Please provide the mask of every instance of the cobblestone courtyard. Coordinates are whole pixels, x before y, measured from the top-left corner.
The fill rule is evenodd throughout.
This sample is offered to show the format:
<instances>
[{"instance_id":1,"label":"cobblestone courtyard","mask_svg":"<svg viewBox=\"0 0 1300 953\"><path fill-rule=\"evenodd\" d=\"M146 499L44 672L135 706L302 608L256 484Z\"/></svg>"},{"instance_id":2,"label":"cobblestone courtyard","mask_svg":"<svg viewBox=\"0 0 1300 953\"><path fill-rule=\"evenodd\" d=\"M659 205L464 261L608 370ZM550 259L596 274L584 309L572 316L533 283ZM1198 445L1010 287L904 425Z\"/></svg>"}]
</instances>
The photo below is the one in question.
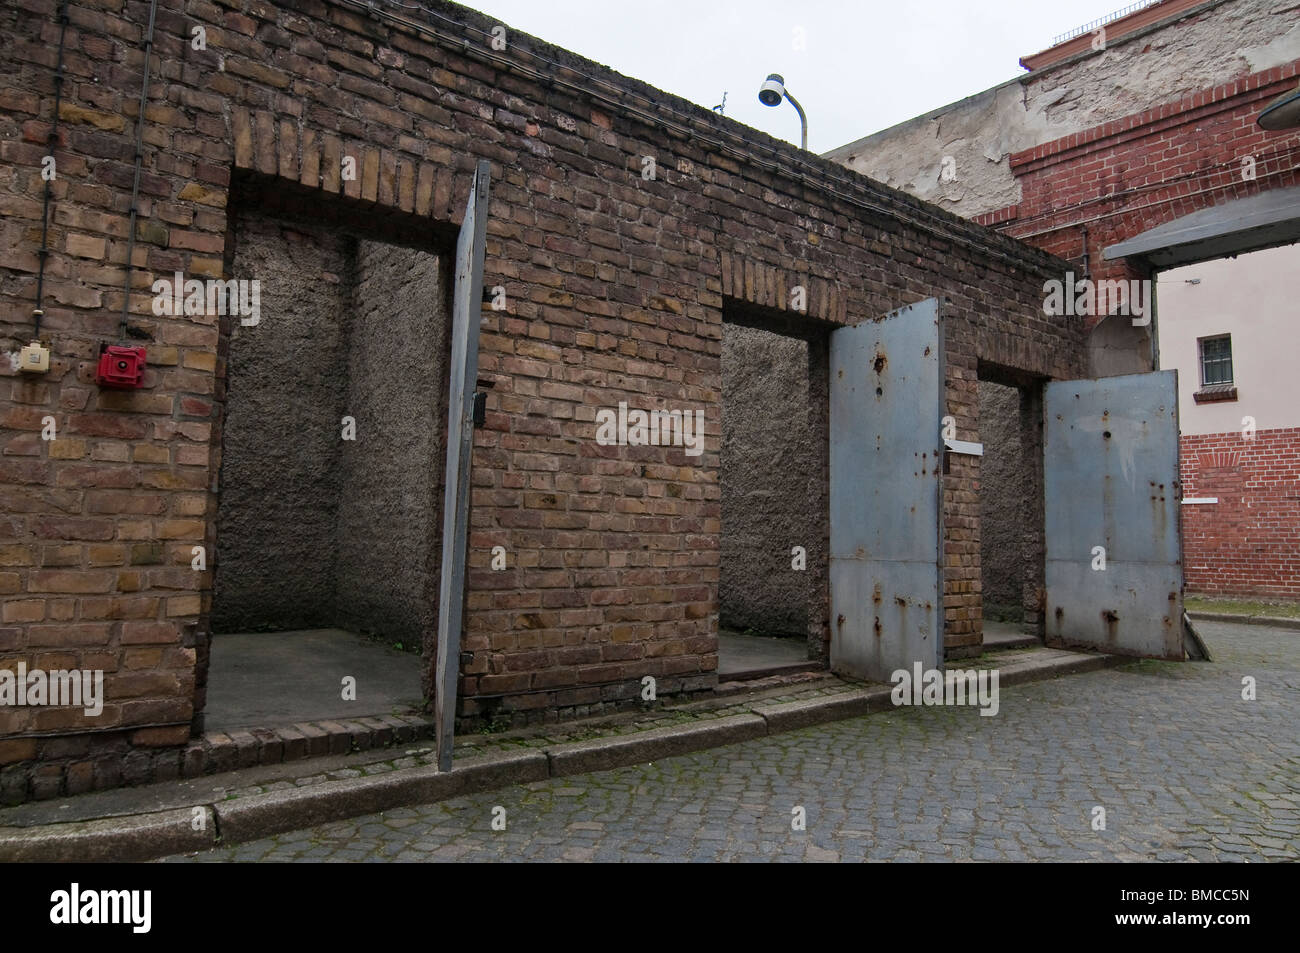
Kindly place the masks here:
<instances>
[{"instance_id":1,"label":"cobblestone courtyard","mask_svg":"<svg viewBox=\"0 0 1300 953\"><path fill-rule=\"evenodd\" d=\"M599 861L860 860L1300 860L1300 631L1201 622L1200 629L1216 658L1214 663L1137 662L1108 670L1005 689L997 716L981 717L976 708L903 709L628 768L543 782L335 823L173 860L246 861L594 860ZM1242 700L1245 676L1255 679L1257 700ZM797 807L806 813L806 830L791 829ZM1093 830L1097 807L1105 808L1105 830Z\"/></svg>"}]
</instances>

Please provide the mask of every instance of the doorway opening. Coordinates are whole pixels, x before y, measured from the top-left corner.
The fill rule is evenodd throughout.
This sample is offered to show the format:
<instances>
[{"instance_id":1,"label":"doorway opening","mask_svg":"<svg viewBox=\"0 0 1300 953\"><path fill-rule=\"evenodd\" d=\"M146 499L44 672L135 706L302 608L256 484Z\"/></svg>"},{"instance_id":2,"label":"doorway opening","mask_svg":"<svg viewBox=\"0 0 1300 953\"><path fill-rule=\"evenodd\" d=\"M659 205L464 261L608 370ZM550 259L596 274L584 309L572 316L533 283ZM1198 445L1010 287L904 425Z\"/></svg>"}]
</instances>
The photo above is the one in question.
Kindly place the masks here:
<instances>
[{"instance_id":1,"label":"doorway opening","mask_svg":"<svg viewBox=\"0 0 1300 953\"><path fill-rule=\"evenodd\" d=\"M1042 466L1041 382L981 362L978 372L979 432L983 448L979 463L979 508L980 580L984 647L1005 648L1041 641L1044 560L1043 541L1044 512Z\"/></svg>"},{"instance_id":2,"label":"doorway opening","mask_svg":"<svg viewBox=\"0 0 1300 953\"><path fill-rule=\"evenodd\" d=\"M828 627L828 399L826 387L827 337L823 329L789 321L787 315L766 315L729 303L724 310L722 349L721 541L719 591L719 674L722 679L744 679L819 669L826 666Z\"/></svg>"},{"instance_id":3,"label":"doorway opening","mask_svg":"<svg viewBox=\"0 0 1300 953\"><path fill-rule=\"evenodd\" d=\"M273 214L260 202L242 201L231 209L228 273L260 284L260 314L255 324L223 317L218 389L220 416L213 437L219 462L210 646L201 696L202 730L224 730L419 712L423 708L437 624L449 347L450 261L437 247L409 248L304 218Z\"/></svg>"}]
</instances>

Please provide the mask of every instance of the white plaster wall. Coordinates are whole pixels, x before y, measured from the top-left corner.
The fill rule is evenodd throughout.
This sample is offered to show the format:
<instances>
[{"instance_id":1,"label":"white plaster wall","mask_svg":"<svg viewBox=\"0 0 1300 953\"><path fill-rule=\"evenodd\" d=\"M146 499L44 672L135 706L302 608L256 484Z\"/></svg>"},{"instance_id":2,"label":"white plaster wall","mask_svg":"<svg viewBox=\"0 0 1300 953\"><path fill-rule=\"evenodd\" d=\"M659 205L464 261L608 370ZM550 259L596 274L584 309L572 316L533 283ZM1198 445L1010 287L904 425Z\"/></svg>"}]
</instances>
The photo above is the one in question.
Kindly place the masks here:
<instances>
[{"instance_id":1,"label":"white plaster wall","mask_svg":"<svg viewBox=\"0 0 1300 953\"><path fill-rule=\"evenodd\" d=\"M1212 0L1170 27L1111 42L1107 49L1070 63L1034 72L826 153L826 157L968 218L1020 202L1020 189L1009 168L1008 155L1178 98L1231 79L1300 58L1300 3L1295 0ZM945 155L954 160L956 179L942 182L942 166Z\"/></svg>"},{"instance_id":2,"label":"white plaster wall","mask_svg":"<svg viewBox=\"0 0 1300 953\"><path fill-rule=\"evenodd\" d=\"M1160 367L1178 369L1180 430L1188 435L1240 431L1243 417L1254 416L1258 430L1300 427L1300 243L1243 255L1235 259L1222 259L1165 271L1158 275L1157 297ZM1197 405L1192 396L1201 383L1197 339L1224 333L1232 334L1233 372L1239 400Z\"/></svg>"}]
</instances>

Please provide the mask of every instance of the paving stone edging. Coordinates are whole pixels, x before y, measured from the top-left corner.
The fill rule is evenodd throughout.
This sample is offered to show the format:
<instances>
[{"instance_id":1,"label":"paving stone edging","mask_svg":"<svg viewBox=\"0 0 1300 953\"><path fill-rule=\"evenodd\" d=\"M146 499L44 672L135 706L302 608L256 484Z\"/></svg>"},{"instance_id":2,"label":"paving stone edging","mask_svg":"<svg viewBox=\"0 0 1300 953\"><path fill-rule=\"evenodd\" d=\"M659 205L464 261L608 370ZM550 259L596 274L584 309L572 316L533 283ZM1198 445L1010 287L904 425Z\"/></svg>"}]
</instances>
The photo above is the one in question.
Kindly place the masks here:
<instances>
[{"instance_id":1,"label":"paving stone edging","mask_svg":"<svg viewBox=\"0 0 1300 953\"><path fill-rule=\"evenodd\" d=\"M1194 621L1207 621L1257 625L1300 630L1300 619L1295 618L1210 612L1195 612L1189 611L1188 615Z\"/></svg>"},{"instance_id":2,"label":"paving stone edging","mask_svg":"<svg viewBox=\"0 0 1300 953\"><path fill-rule=\"evenodd\" d=\"M297 789L270 791L231 800L157 812L23 828L0 828L0 862L63 862L139 861L258 839L317 824L519 784L643 763L894 708L889 687L856 689L831 695L782 703L756 702L748 713L529 750L460 757L451 772L441 773L431 766L406 768L378 775L332 780ZM1079 655L1017 662L998 670L1000 687L1101 669L1134 660L1112 655Z\"/></svg>"}]
</instances>

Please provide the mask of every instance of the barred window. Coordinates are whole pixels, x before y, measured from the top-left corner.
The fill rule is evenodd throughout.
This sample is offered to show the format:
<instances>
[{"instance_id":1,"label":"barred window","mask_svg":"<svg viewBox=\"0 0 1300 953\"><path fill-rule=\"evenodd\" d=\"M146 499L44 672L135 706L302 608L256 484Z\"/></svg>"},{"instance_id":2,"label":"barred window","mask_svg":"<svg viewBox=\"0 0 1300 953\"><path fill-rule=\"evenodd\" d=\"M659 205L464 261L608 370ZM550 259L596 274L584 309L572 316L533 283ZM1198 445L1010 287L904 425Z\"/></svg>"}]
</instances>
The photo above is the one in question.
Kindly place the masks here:
<instances>
[{"instance_id":1,"label":"barred window","mask_svg":"<svg viewBox=\"0 0 1300 953\"><path fill-rule=\"evenodd\" d=\"M1230 335L1199 339L1202 386L1233 383L1231 340Z\"/></svg>"}]
</instances>

